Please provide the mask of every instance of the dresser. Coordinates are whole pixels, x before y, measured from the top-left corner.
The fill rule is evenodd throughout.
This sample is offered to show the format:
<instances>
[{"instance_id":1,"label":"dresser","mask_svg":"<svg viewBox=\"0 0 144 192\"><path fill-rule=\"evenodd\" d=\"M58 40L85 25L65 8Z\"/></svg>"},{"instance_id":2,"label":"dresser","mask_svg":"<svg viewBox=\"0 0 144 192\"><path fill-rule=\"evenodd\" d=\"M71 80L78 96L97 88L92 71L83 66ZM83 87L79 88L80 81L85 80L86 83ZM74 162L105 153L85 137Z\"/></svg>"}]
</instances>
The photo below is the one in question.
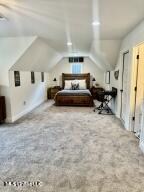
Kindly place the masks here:
<instances>
[{"instance_id":1,"label":"dresser","mask_svg":"<svg viewBox=\"0 0 144 192\"><path fill-rule=\"evenodd\" d=\"M3 122L6 118L6 111L5 98L4 96L0 96L0 122Z\"/></svg>"},{"instance_id":2,"label":"dresser","mask_svg":"<svg viewBox=\"0 0 144 192\"><path fill-rule=\"evenodd\" d=\"M61 90L61 87L59 86L54 86L56 87L52 87L48 88L47 94L47 98L50 99L54 99L55 96L57 92Z\"/></svg>"}]
</instances>

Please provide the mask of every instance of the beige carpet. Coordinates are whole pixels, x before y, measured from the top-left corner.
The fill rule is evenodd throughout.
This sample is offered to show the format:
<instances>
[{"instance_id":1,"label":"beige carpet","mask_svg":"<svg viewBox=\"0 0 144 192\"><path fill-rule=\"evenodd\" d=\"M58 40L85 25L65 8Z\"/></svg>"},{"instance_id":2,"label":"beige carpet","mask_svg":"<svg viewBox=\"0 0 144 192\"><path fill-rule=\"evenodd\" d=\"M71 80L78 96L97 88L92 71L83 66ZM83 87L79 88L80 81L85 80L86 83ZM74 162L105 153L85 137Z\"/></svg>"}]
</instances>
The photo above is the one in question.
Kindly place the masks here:
<instances>
[{"instance_id":1,"label":"beige carpet","mask_svg":"<svg viewBox=\"0 0 144 192\"><path fill-rule=\"evenodd\" d=\"M144 157L140 151L138 145L138 141L133 134L124 130L119 120L113 116L99 115L93 112L92 108L68 107L54 107L51 102L49 102L42 105L34 111L13 125L0 125L0 192L15 192L19 191L26 192L105 192L144 192ZM3 181L15 181L19 182L26 181L41 181L41 186L33 187L26 185L22 187L9 186L3 187Z\"/></svg>"}]
</instances>

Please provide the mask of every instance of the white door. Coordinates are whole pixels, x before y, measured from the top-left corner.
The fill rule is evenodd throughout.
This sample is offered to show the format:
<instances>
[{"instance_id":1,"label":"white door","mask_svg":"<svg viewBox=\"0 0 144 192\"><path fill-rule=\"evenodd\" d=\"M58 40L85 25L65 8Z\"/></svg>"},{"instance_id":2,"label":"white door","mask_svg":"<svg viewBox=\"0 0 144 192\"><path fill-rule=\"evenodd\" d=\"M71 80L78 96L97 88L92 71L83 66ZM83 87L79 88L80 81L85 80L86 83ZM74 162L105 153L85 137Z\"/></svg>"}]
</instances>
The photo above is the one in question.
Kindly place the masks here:
<instances>
[{"instance_id":1,"label":"white door","mask_svg":"<svg viewBox=\"0 0 144 192\"><path fill-rule=\"evenodd\" d=\"M125 52L123 55L123 62L122 77L122 82L121 97L121 119L123 122L124 123L125 123L125 119L127 111L126 112L127 108L127 101L128 85L128 72L129 52Z\"/></svg>"},{"instance_id":2,"label":"white door","mask_svg":"<svg viewBox=\"0 0 144 192\"><path fill-rule=\"evenodd\" d=\"M137 66L138 67L137 80L137 85L136 98L135 113L135 117L134 132L136 132L136 135L139 136L140 134L141 127L142 121L142 110L141 110L144 97L144 44L143 44L139 46L139 58Z\"/></svg>"}]
</instances>

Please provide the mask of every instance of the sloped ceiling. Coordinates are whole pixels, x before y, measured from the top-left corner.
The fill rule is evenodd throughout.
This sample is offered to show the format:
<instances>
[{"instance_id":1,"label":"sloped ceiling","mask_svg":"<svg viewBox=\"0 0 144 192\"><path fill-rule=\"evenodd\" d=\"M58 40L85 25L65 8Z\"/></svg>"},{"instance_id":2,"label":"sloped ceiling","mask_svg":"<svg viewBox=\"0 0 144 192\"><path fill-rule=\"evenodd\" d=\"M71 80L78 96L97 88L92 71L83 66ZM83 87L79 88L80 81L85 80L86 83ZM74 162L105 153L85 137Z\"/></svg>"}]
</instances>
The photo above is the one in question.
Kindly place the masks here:
<instances>
[{"instance_id":1,"label":"sloped ceiling","mask_svg":"<svg viewBox=\"0 0 144 192\"><path fill-rule=\"evenodd\" d=\"M8 38L0 38L0 85L7 86L9 86L9 83L8 72L13 65L20 59L25 52L33 43L36 39L36 37L10 37Z\"/></svg>"},{"instance_id":2,"label":"sloped ceiling","mask_svg":"<svg viewBox=\"0 0 144 192\"><path fill-rule=\"evenodd\" d=\"M144 19L144 0L99 0L99 9L101 25L100 29L100 33L101 39L105 39L109 40L113 39L121 39L129 33L134 28Z\"/></svg>"},{"instance_id":3,"label":"sloped ceiling","mask_svg":"<svg viewBox=\"0 0 144 192\"><path fill-rule=\"evenodd\" d=\"M54 63L58 63L62 58L62 56L52 48L41 38L36 38L34 42L31 45L15 63L11 68L10 70L30 71L35 71L40 72L44 71L47 72L52 68Z\"/></svg>"},{"instance_id":4,"label":"sloped ceiling","mask_svg":"<svg viewBox=\"0 0 144 192\"><path fill-rule=\"evenodd\" d=\"M0 37L13 36L38 36L44 40L49 46L61 54L61 56L78 55L88 56L99 66L104 69L109 69L114 67L116 63L121 41L125 35L129 32L143 19L144 7L144 0L0 0L0 13L6 17L8 21L0 21ZM95 26L91 25L93 21L99 21L101 25ZM73 45L68 47L66 42L72 42Z\"/></svg>"}]
</instances>

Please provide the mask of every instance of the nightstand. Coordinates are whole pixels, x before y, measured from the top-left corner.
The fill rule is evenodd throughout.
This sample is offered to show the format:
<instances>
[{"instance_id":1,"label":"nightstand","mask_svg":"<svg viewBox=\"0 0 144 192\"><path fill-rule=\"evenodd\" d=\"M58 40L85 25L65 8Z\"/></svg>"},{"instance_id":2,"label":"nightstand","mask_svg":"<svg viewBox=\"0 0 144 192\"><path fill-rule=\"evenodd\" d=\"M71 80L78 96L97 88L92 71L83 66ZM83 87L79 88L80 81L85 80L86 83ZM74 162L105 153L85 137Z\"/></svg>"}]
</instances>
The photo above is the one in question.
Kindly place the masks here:
<instances>
[{"instance_id":1,"label":"nightstand","mask_svg":"<svg viewBox=\"0 0 144 192\"><path fill-rule=\"evenodd\" d=\"M47 98L50 99L54 99L55 96L57 92L61 90L61 87L59 86L54 86L56 87L52 87L48 88L47 93Z\"/></svg>"},{"instance_id":2,"label":"nightstand","mask_svg":"<svg viewBox=\"0 0 144 192\"><path fill-rule=\"evenodd\" d=\"M92 87L90 90L91 93L93 97L93 99L97 99L97 94L99 91L103 91L105 90L101 87Z\"/></svg>"}]
</instances>

